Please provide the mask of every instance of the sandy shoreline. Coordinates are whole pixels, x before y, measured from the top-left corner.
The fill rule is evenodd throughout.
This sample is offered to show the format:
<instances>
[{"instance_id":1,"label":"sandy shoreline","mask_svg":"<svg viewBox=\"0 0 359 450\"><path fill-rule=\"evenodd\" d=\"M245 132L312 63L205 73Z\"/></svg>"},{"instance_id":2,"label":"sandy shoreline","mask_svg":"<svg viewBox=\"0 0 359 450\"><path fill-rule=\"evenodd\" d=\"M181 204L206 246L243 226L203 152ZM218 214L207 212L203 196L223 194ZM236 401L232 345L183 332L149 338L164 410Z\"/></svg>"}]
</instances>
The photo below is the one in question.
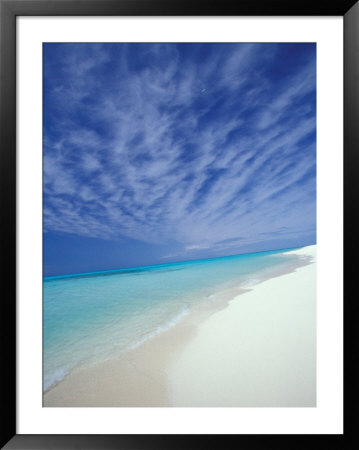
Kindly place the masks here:
<instances>
[{"instance_id":1,"label":"sandy shoreline","mask_svg":"<svg viewBox=\"0 0 359 450\"><path fill-rule=\"evenodd\" d=\"M197 334L178 358L171 365L169 370L170 390L170 403L177 406L184 406L285 407L312 407L316 405L316 275L315 264L310 264L288 274L268 280L258 285L251 291L231 301L228 307L209 318L206 322L200 325ZM310 254L315 261L315 246L299 250L298 254Z\"/></svg>"},{"instance_id":2,"label":"sandy shoreline","mask_svg":"<svg viewBox=\"0 0 359 450\"><path fill-rule=\"evenodd\" d=\"M223 293L220 301L214 302L215 307L199 309L180 323L120 357L89 368L74 371L61 382L43 395L43 406L131 406L136 407L159 406L315 406L315 318L316 304L315 300L316 278L315 264L310 264L296 269L290 267L247 291L240 289ZM315 245L292 252L301 255L310 255L315 259Z\"/></svg>"}]
</instances>

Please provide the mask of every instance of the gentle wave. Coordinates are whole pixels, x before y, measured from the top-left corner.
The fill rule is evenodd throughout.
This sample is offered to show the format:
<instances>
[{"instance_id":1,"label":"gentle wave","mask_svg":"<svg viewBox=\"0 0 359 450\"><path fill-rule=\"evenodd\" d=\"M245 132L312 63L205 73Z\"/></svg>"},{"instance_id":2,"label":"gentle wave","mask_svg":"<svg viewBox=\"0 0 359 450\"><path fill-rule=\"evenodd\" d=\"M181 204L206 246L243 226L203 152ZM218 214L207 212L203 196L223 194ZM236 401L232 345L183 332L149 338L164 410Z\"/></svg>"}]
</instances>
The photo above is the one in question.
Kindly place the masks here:
<instances>
[{"instance_id":1,"label":"gentle wave","mask_svg":"<svg viewBox=\"0 0 359 450\"><path fill-rule=\"evenodd\" d=\"M43 376L43 388L44 392L46 391L57 384L61 381L69 374L69 370L64 368L59 368L53 372Z\"/></svg>"},{"instance_id":2,"label":"gentle wave","mask_svg":"<svg viewBox=\"0 0 359 450\"><path fill-rule=\"evenodd\" d=\"M137 348L145 342L158 335L168 330L176 325L186 316L190 313L190 308L186 305L181 312L173 317L164 324L158 327L151 332L146 334L143 338L139 340L135 343L129 346L118 354L114 354L113 357L120 356L128 351L133 350ZM44 375L43 384L43 391L45 392L56 385L60 382L70 373L72 369L80 363L80 361L71 368L59 368L48 374ZM99 364L107 360L98 359L97 361L93 361L92 365Z\"/></svg>"},{"instance_id":3,"label":"gentle wave","mask_svg":"<svg viewBox=\"0 0 359 450\"><path fill-rule=\"evenodd\" d=\"M149 333L144 337L135 343L133 345L129 346L127 350L132 350L138 347L143 344L143 343L156 336L163 332L168 330L179 323L185 316L189 314L190 310L188 306L186 306L178 315L174 316L174 317L164 324L158 327L152 332Z\"/></svg>"}]
</instances>

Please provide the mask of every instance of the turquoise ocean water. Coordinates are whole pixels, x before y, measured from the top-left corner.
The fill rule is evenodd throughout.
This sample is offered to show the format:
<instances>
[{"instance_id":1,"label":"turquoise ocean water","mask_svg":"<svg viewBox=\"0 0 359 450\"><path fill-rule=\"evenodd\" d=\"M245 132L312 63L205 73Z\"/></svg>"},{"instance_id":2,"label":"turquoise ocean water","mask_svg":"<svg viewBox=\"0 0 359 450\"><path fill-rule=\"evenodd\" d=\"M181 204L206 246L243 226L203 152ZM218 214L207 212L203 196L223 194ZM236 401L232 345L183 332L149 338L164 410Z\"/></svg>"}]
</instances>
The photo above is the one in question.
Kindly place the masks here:
<instances>
[{"instance_id":1,"label":"turquoise ocean water","mask_svg":"<svg viewBox=\"0 0 359 450\"><path fill-rule=\"evenodd\" d=\"M73 369L82 365L94 364L118 356L177 323L199 304L210 302L214 293L233 287L246 287L262 279L269 270L280 270L289 264L296 264L298 257L281 250L217 258L109 271L65 276L44 278L43 288L43 387L45 391L60 381Z\"/></svg>"}]
</instances>

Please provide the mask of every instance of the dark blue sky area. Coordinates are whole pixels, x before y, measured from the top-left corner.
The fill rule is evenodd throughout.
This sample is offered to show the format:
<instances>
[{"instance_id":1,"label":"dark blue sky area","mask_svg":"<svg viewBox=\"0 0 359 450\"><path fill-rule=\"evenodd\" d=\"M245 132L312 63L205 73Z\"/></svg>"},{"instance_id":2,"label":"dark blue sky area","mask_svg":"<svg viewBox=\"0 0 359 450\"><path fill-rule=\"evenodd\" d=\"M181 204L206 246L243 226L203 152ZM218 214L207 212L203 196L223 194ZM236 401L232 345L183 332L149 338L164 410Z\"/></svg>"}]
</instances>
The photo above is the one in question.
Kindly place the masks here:
<instances>
[{"instance_id":1,"label":"dark blue sky area","mask_svg":"<svg viewBox=\"0 0 359 450\"><path fill-rule=\"evenodd\" d=\"M316 44L44 44L44 276L111 269L307 245L316 241Z\"/></svg>"}]
</instances>

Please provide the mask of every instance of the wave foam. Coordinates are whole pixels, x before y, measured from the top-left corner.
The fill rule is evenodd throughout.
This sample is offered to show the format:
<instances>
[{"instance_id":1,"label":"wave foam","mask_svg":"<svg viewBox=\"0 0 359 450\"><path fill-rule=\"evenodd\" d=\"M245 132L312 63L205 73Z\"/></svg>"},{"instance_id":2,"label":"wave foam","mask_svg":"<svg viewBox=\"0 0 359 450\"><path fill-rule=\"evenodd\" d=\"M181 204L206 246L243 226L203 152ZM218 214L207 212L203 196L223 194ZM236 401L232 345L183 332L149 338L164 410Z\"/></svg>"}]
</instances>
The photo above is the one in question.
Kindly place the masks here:
<instances>
[{"instance_id":1,"label":"wave foam","mask_svg":"<svg viewBox=\"0 0 359 450\"><path fill-rule=\"evenodd\" d=\"M189 314L190 311L188 306L186 306L182 311L164 324L160 326L159 325L156 329L149 333L141 339L134 344L127 348L127 350L132 350L138 347L150 339L171 328L179 323L185 316Z\"/></svg>"},{"instance_id":2,"label":"wave foam","mask_svg":"<svg viewBox=\"0 0 359 450\"><path fill-rule=\"evenodd\" d=\"M64 368L60 368L51 373L47 375L44 375L43 382L43 390L44 392L48 390L50 388L57 384L64 379L69 372L68 370Z\"/></svg>"}]
</instances>

